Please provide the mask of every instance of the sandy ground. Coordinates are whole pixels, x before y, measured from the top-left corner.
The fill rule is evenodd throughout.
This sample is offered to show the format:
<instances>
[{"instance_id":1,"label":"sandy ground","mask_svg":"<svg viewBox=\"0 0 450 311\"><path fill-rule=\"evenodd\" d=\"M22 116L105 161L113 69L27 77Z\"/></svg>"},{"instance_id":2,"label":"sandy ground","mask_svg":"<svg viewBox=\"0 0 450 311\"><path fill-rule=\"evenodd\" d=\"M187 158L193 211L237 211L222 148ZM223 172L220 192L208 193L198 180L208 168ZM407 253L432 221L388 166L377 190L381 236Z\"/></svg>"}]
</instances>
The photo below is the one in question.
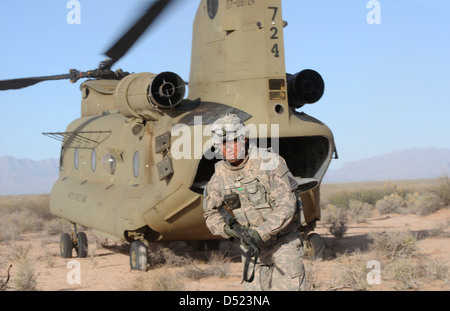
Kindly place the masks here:
<instances>
[{"instance_id":1,"label":"sandy ground","mask_svg":"<svg viewBox=\"0 0 450 311\"><path fill-rule=\"evenodd\" d=\"M44 236L38 233L25 235L18 241L0 244L0 253L3 263L12 264L10 282L7 290L14 290L14 285L19 273L20 263L14 259L14 254L19 252L26 253L26 258L36 277L36 291L110 291L155 289L155 280L169 276L183 289L194 291L238 291L243 289L240 283L242 270L239 256L235 256L222 264L226 269L226 276L212 276L194 279L185 276L186 264L180 267L164 265L157 265L144 272L131 271L129 267L129 258L126 245L122 245L88 234L91 255L86 258L63 259L59 255L59 236ZM363 255L370 242L368 235L372 231L390 230L397 231L407 229L417 234L417 246L421 256L425 261L438 260L450 267L450 239L448 234L430 238L426 231L442 226L447 233L450 221L450 209L446 208L427 216L389 214L372 218L361 224L350 224L349 229L344 238L335 239L322 224L315 230L324 237L328 246L325 260L318 261L304 260L305 264L311 275L310 290L353 290L334 282L338 270L345 260L349 260L358 256L358 248ZM176 252L189 255L193 270L206 271L212 267L206 262L210 252L194 252L191 248L178 244L168 245ZM424 278L415 289L427 291L431 290L450 291L449 280L436 280ZM392 282L383 278L385 272L381 265L381 284L370 285L366 290L377 291L402 289ZM75 271L79 271L79 283L75 277ZM348 254L346 259L336 254ZM6 271L0 271L0 276L4 276ZM370 258L365 255L364 260L378 258Z\"/></svg>"}]
</instances>

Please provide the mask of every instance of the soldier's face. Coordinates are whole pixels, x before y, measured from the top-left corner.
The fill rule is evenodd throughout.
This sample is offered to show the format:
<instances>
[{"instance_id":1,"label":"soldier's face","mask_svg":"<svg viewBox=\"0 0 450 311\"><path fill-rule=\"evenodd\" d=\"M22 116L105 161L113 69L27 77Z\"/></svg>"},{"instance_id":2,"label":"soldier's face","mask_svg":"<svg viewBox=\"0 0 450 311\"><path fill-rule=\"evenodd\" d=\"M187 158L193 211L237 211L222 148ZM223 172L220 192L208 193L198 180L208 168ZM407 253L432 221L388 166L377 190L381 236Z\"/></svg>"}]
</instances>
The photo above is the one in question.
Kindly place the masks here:
<instances>
[{"instance_id":1,"label":"soldier's face","mask_svg":"<svg viewBox=\"0 0 450 311\"><path fill-rule=\"evenodd\" d=\"M245 157L245 142L244 142L240 140L236 139L232 141L227 141L223 143L222 149L223 157L224 159L232 164L240 163Z\"/></svg>"}]
</instances>

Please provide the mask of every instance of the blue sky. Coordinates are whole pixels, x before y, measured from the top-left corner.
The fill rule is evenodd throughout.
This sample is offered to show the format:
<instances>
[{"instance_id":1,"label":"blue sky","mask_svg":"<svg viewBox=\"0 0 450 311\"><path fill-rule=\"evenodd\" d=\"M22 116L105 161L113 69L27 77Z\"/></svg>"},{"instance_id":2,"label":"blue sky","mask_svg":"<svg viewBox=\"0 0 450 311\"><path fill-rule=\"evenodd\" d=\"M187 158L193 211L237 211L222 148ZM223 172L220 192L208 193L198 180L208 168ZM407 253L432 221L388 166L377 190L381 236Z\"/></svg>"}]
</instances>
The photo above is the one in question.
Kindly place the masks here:
<instances>
[{"instance_id":1,"label":"blue sky","mask_svg":"<svg viewBox=\"0 0 450 311\"><path fill-rule=\"evenodd\" d=\"M333 161L331 168L339 167L344 163L393 151L415 148L450 148L450 97L447 92L450 88L450 0L377 0L381 6L380 24L369 24L366 17L372 10L366 6L370 0L283 0L283 17L289 24L284 30L287 72L294 73L307 68L317 70L325 79L326 89L323 98L316 104L303 106L302 110L327 124L334 133L340 159ZM81 24L67 24L68 0L18 0L12 1L0 0L0 80L6 79L67 73L72 68L84 71L96 68L99 62L105 58L103 54L139 14L139 8L147 6L144 0L78 0L81 6ZM64 131L68 123L79 117L81 96L79 89L80 82L72 84L65 80L45 82L25 89L10 91L0 91L0 155L39 160L59 157L60 143L40 133ZM192 23L199 0L181 0L155 24L115 66L130 72L154 72L173 71L185 79L189 78Z\"/></svg>"}]
</instances>

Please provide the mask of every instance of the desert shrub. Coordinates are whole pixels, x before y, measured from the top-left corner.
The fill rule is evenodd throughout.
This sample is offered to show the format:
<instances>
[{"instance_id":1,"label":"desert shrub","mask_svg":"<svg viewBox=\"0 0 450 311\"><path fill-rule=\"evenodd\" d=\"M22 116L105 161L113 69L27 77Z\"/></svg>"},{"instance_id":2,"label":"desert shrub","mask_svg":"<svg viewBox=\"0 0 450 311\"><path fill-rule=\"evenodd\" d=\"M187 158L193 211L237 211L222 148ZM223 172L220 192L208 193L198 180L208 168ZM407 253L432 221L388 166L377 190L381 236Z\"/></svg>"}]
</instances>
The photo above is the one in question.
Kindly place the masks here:
<instances>
[{"instance_id":1,"label":"desert shrub","mask_svg":"<svg viewBox=\"0 0 450 311\"><path fill-rule=\"evenodd\" d=\"M150 290L153 291L181 291L185 290L185 286L183 282L180 282L179 277L175 275L168 273L170 274L165 274L157 276L156 277L152 279L152 281L150 285Z\"/></svg>"},{"instance_id":2,"label":"desert shrub","mask_svg":"<svg viewBox=\"0 0 450 311\"><path fill-rule=\"evenodd\" d=\"M421 216L428 215L441 208L441 200L438 195L430 192L419 194L421 193L415 192L415 193L407 195L406 199L407 211L414 214Z\"/></svg>"},{"instance_id":3,"label":"desert shrub","mask_svg":"<svg viewBox=\"0 0 450 311\"><path fill-rule=\"evenodd\" d=\"M369 246L370 249L389 259L409 257L417 253L416 239L411 232L407 231L396 231L390 232L382 231L380 232L373 232L369 235L372 241Z\"/></svg>"},{"instance_id":4,"label":"desert shrub","mask_svg":"<svg viewBox=\"0 0 450 311\"><path fill-rule=\"evenodd\" d=\"M450 232L447 232L446 230L449 226L450 225L450 221L446 221L448 222L442 222L436 225L435 227L428 230L427 231L427 237L450 237Z\"/></svg>"},{"instance_id":5,"label":"desert shrub","mask_svg":"<svg viewBox=\"0 0 450 311\"><path fill-rule=\"evenodd\" d=\"M401 258L392 262L387 268L389 274L393 280L399 281L401 285L401 289L411 289L416 290L420 289L422 282L423 277L427 276L426 272L427 270L425 265L420 261L414 260L410 258Z\"/></svg>"},{"instance_id":6,"label":"desert shrub","mask_svg":"<svg viewBox=\"0 0 450 311\"><path fill-rule=\"evenodd\" d=\"M400 208L404 205L404 200L401 196L396 193L393 193L389 195L384 197L380 200L376 201L375 206L375 207L379 212L381 214L386 214L391 213L398 212Z\"/></svg>"},{"instance_id":7,"label":"desert shrub","mask_svg":"<svg viewBox=\"0 0 450 311\"><path fill-rule=\"evenodd\" d=\"M225 255L225 253L215 252L211 252L208 262L207 262L209 266L210 265L214 276L222 278L226 277L228 273L229 269L230 258Z\"/></svg>"},{"instance_id":8,"label":"desert shrub","mask_svg":"<svg viewBox=\"0 0 450 311\"><path fill-rule=\"evenodd\" d=\"M447 282L449 281L448 278L449 269L446 263L444 262L439 261L435 260L432 260L428 262L427 267L428 275L429 275L435 279L441 280Z\"/></svg>"},{"instance_id":9,"label":"desert shrub","mask_svg":"<svg viewBox=\"0 0 450 311\"><path fill-rule=\"evenodd\" d=\"M367 261L358 251L355 256L351 256L345 255L338 259L340 264L338 269L333 272L333 277L330 290L348 289L357 291L361 291L368 290L369 286L367 279Z\"/></svg>"},{"instance_id":10,"label":"desert shrub","mask_svg":"<svg viewBox=\"0 0 450 311\"><path fill-rule=\"evenodd\" d=\"M441 200L444 205L450 205L450 177L447 175L442 177L441 176L439 184L434 191L434 192Z\"/></svg>"},{"instance_id":11,"label":"desert shrub","mask_svg":"<svg viewBox=\"0 0 450 311\"><path fill-rule=\"evenodd\" d=\"M349 205L349 212L351 219L358 223L363 222L368 218L372 216L373 209L374 209L373 205L365 202L362 202L358 200L350 200Z\"/></svg>"},{"instance_id":12,"label":"desert shrub","mask_svg":"<svg viewBox=\"0 0 450 311\"><path fill-rule=\"evenodd\" d=\"M2 217L0 220L0 243L2 243L19 240L21 237L21 230L18 225L14 223L10 223Z\"/></svg>"},{"instance_id":13,"label":"desert shrub","mask_svg":"<svg viewBox=\"0 0 450 311\"><path fill-rule=\"evenodd\" d=\"M346 191L341 191L333 194L329 196L328 200L330 204L345 208L349 207L351 201L358 201L374 205L377 201L381 199L387 195L391 194L392 189L379 189L375 190L368 190Z\"/></svg>"},{"instance_id":14,"label":"desert shrub","mask_svg":"<svg viewBox=\"0 0 450 311\"><path fill-rule=\"evenodd\" d=\"M15 289L21 291L32 291L36 290L36 284L37 276L35 272L34 268L31 262L26 258L22 258L18 264L18 271L15 273L14 278Z\"/></svg>"},{"instance_id":15,"label":"desert shrub","mask_svg":"<svg viewBox=\"0 0 450 311\"><path fill-rule=\"evenodd\" d=\"M127 289L133 291L182 291L186 289L184 282L180 281L179 275L175 273L165 273L163 274L154 276L149 274L142 274L137 277L134 282L129 285Z\"/></svg>"},{"instance_id":16,"label":"desert shrub","mask_svg":"<svg viewBox=\"0 0 450 311\"><path fill-rule=\"evenodd\" d=\"M149 262L151 266L153 266L165 264L171 266L177 266L179 267L188 264L190 260L188 258L176 255L172 249L158 245L157 246L156 250L149 252L148 257Z\"/></svg>"},{"instance_id":17,"label":"desert shrub","mask_svg":"<svg viewBox=\"0 0 450 311\"><path fill-rule=\"evenodd\" d=\"M4 269L4 268L3 264L0 264L0 271L2 274L0 274L0 291L3 291L7 289L8 287L8 283L10 279L10 270L12 267L12 265L9 265L8 269ZM4 274L3 276L3 270L5 270Z\"/></svg>"},{"instance_id":18,"label":"desert shrub","mask_svg":"<svg viewBox=\"0 0 450 311\"><path fill-rule=\"evenodd\" d=\"M13 243L9 246L8 250L5 255L9 259L14 261L17 260L21 260L27 257L29 252L31 249L31 244L25 245Z\"/></svg>"},{"instance_id":19,"label":"desert shrub","mask_svg":"<svg viewBox=\"0 0 450 311\"><path fill-rule=\"evenodd\" d=\"M13 233L36 232L42 231L45 227L45 223L55 218L50 212L49 207L49 195L36 195L34 196L8 196L0 198L0 220L2 227L7 226ZM0 240L9 240L14 239L12 233L5 230L1 230L0 235Z\"/></svg>"},{"instance_id":20,"label":"desert shrub","mask_svg":"<svg viewBox=\"0 0 450 311\"><path fill-rule=\"evenodd\" d=\"M71 227L69 222L61 218L55 218L45 223L44 227L48 235L58 235L63 233L64 232L69 232L71 231Z\"/></svg>"},{"instance_id":21,"label":"desert shrub","mask_svg":"<svg viewBox=\"0 0 450 311\"><path fill-rule=\"evenodd\" d=\"M324 208L323 214L323 218L329 226L329 232L334 236L338 238L342 238L348 229L347 225L348 221L348 212L346 209L337 207L329 203L325 209Z\"/></svg>"}]
</instances>

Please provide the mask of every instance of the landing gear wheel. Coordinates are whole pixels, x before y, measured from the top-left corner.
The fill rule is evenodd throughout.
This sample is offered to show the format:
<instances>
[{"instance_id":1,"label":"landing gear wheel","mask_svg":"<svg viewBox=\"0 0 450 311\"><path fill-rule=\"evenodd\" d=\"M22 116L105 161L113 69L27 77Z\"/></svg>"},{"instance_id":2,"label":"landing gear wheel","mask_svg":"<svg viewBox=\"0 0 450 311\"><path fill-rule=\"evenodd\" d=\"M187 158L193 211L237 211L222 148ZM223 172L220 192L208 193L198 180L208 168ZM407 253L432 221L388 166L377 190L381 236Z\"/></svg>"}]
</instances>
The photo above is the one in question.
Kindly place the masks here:
<instances>
[{"instance_id":1,"label":"landing gear wheel","mask_svg":"<svg viewBox=\"0 0 450 311\"><path fill-rule=\"evenodd\" d=\"M220 240L210 240L206 241L206 246L207 250L214 251L218 251L220 248Z\"/></svg>"},{"instance_id":2,"label":"landing gear wheel","mask_svg":"<svg viewBox=\"0 0 450 311\"><path fill-rule=\"evenodd\" d=\"M71 258L72 256L72 251L74 247L74 246L71 235L68 233L64 233L61 235L60 242L60 254L62 258Z\"/></svg>"},{"instance_id":3,"label":"landing gear wheel","mask_svg":"<svg viewBox=\"0 0 450 311\"><path fill-rule=\"evenodd\" d=\"M86 258L88 254L88 242L86 234L83 232L78 232L76 235L76 240L77 242L75 248L77 253L77 257L82 258Z\"/></svg>"},{"instance_id":4,"label":"landing gear wheel","mask_svg":"<svg viewBox=\"0 0 450 311\"><path fill-rule=\"evenodd\" d=\"M309 235L308 234L307 242L308 246L307 246L310 250L311 255L313 260L319 260L324 258L324 252L326 245L325 241L319 234L313 233Z\"/></svg>"},{"instance_id":5,"label":"landing gear wheel","mask_svg":"<svg viewBox=\"0 0 450 311\"><path fill-rule=\"evenodd\" d=\"M191 243L192 246L194 251L199 251L199 252L208 250L209 251L216 251L220 249L220 241L218 240L199 240Z\"/></svg>"},{"instance_id":6,"label":"landing gear wheel","mask_svg":"<svg viewBox=\"0 0 450 311\"><path fill-rule=\"evenodd\" d=\"M147 259L148 261L147 252L147 248L145 244L141 241L135 241L131 243L130 252L130 266L131 270L144 271L148 270L147 269Z\"/></svg>"}]
</instances>

